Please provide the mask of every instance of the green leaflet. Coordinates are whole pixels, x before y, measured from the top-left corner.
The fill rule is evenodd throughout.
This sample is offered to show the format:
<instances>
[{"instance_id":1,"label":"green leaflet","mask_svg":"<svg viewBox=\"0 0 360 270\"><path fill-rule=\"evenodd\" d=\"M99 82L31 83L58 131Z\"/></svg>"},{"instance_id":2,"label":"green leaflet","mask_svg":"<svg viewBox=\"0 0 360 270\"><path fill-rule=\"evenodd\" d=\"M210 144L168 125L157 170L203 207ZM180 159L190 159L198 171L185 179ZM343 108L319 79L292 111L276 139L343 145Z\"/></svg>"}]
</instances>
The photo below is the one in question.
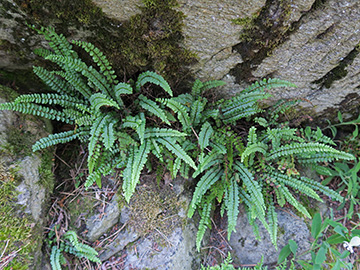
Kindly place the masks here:
<instances>
[{"instance_id":1,"label":"green leaflet","mask_svg":"<svg viewBox=\"0 0 360 270\"><path fill-rule=\"evenodd\" d=\"M199 140L198 138L200 149L203 150L209 145L209 143L210 138L213 134L213 129L210 124L211 123L205 122L203 125L199 134Z\"/></svg>"},{"instance_id":2,"label":"green leaflet","mask_svg":"<svg viewBox=\"0 0 360 270\"><path fill-rule=\"evenodd\" d=\"M191 125L190 122L190 118L187 111L186 107L181 104L173 99L155 99L159 102L165 105L171 109L177 114L178 118L182 125L184 130L185 131L189 130Z\"/></svg>"},{"instance_id":3,"label":"green leaflet","mask_svg":"<svg viewBox=\"0 0 360 270\"><path fill-rule=\"evenodd\" d=\"M114 126L116 123L116 121L114 119L113 121L109 121L104 127L103 134L101 135L104 143L105 149L110 150L113 146L116 139L115 136Z\"/></svg>"},{"instance_id":4,"label":"green leaflet","mask_svg":"<svg viewBox=\"0 0 360 270\"><path fill-rule=\"evenodd\" d=\"M169 125L171 124L167 118L165 111L158 106L155 102L149 99L142 95L140 95L139 98L140 102L139 103L140 106L151 113L158 117L164 122Z\"/></svg>"},{"instance_id":5,"label":"green leaflet","mask_svg":"<svg viewBox=\"0 0 360 270\"><path fill-rule=\"evenodd\" d=\"M88 135L89 133L88 131L84 131L76 132L72 130L70 131L53 134L50 134L49 136L39 139L32 147L33 152L61 143L66 143L85 135Z\"/></svg>"},{"instance_id":6,"label":"green leaflet","mask_svg":"<svg viewBox=\"0 0 360 270\"><path fill-rule=\"evenodd\" d=\"M266 216L268 221L269 227L269 232L271 241L277 250L277 239L278 223L277 214L274 206L272 201L268 207L267 216Z\"/></svg>"},{"instance_id":7,"label":"green leaflet","mask_svg":"<svg viewBox=\"0 0 360 270\"><path fill-rule=\"evenodd\" d=\"M251 196L254 202L259 210L264 216L265 206L265 205L262 193L261 194L261 189L257 182L255 181L253 176L249 170L242 164L238 161L235 161L233 166L239 174L240 180L242 180L247 190Z\"/></svg>"},{"instance_id":8,"label":"green leaflet","mask_svg":"<svg viewBox=\"0 0 360 270\"><path fill-rule=\"evenodd\" d=\"M148 71L140 74L137 80L136 85L136 91L140 91L141 86L142 86L149 82L155 84L159 86L163 89L172 97L173 95L172 91L169 85L162 76L159 75L154 72Z\"/></svg>"},{"instance_id":9,"label":"green leaflet","mask_svg":"<svg viewBox=\"0 0 360 270\"><path fill-rule=\"evenodd\" d=\"M223 170L215 167L213 167L207 171L201 178L197 184L192 200L189 207L188 216L190 218L192 217L195 211L203 196L210 188L214 183L220 179L223 173Z\"/></svg>"},{"instance_id":10,"label":"green leaflet","mask_svg":"<svg viewBox=\"0 0 360 270\"><path fill-rule=\"evenodd\" d=\"M114 107L118 109L120 109L119 105L114 101L111 99L106 97L104 94L100 93L95 93L97 94L93 94L89 99L90 102L92 107L96 110L94 111L99 111L99 109L103 106L110 107Z\"/></svg>"},{"instance_id":11,"label":"green leaflet","mask_svg":"<svg viewBox=\"0 0 360 270\"><path fill-rule=\"evenodd\" d=\"M93 155L95 148L96 144L98 144L100 135L102 132L105 126L108 122L109 121L111 116L103 114L95 120L91 128L90 133L90 137L88 146L89 154L88 159L88 163L90 163L90 160L93 159ZM89 165L89 172L91 173L93 169L93 167Z\"/></svg>"},{"instance_id":12,"label":"green leaflet","mask_svg":"<svg viewBox=\"0 0 360 270\"><path fill-rule=\"evenodd\" d=\"M60 94L67 94L72 95L72 88L70 84L63 80L57 77L51 72L41 67L37 67L33 66L33 72L47 85L54 91Z\"/></svg>"},{"instance_id":13,"label":"green leaflet","mask_svg":"<svg viewBox=\"0 0 360 270\"><path fill-rule=\"evenodd\" d=\"M11 102L9 103L1 103L0 106L0 110L11 110L23 113L47 118L51 120L55 120L64 122L69 124L73 124L75 122L64 113L60 111L55 110L48 107L42 106L36 104L28 103L17 103Z\"/></svg>"},{"instance_id":14,"label":"green leaflet","mask_svg":"<svg viewBox=\"0 0 360 270\"><path fill-rule=\"evenodd\" d=\"M311 218L311 216L303 205L300 204L293 196L290 192L287 187L279 185L278 188L279 192L283 193L284 198L300 212L304 215L309 218ZM277 182L276 184L278 184Z\"/></svg>"},{"instance_id":15,"label":"green leaflet","mask_svg":"<svg viewBox=\"0 0 360 270\"><path fill-rule=\"evenodd\" d=\"M201 218L199 223L198 230L196 238L196 247L198 251L200 251L201 243L201 242L206 231L206 229L211 227L211 223L210 214L211 216L212 203L210 202L203 204L201 211L200 209L200 216Z\"/></svg>"},{"instance_id":16,"label":"green leaflet","mask_svg":"<svg viewBox=\"0 0 360 270\"><path fill-rule=\"evenodd\" d=\"M288 144L284 146L282 146L277 149L272 150L267 156L267 159L271 160L272 159L278 158L283 156L287 156L297 154L302 154L300 155L308 154L323 153L330 154L334 157L336 157L340 159L351 160L355 158L350 154L343 152L337 150L327 145L320 143L314 143L310 142L308 143L300 143Z\"/></svg>"},{"instance_id":17,"label":"green leaflet","mask_svg":"<svg viewBox=\"0 0 360 270\"><path fill-rule=\"evenodd\" d=\"M60 270L62 269L60 263L60 257L62 256L61 251L56 247L58 246L53 246L51 251L50 260L51 265L52 269L53 270Z\"/></svg>"},{"instance_id":18,"label":"green leaflet","mask_svg":"<svg viewBox=\"0 0 360 270\"><path fill-rule=\"evenodd\" d=\"M159 128L146 128L144 137L145 139L149 138L168 137L183 137L187 136L187 134L173 129Z\"/></svg>"},{"instance_id":19,"label":"green leaflet","mask_svg":"<svg viewBox=\"0 0 360 270\"><path fill-rule=\"evenodd\" d=\"M124 196L127 202L129 202L131 197L135 190L136 186L139 181L141 172L147 160L147 156L150 151L151 147L150 146L151 144L146 141L140 145L139 150L134 147L130 154L128 159L128 163L124 171L123 175L124 179L123 186Z\"/></svg>"},{"instance_id":20,"label":"green leaflet","mask_svg":"<svg viewBox=\"0 0 360 270\"><path fill-rule=\"evenodd\" d=\"M168 137L161 137L156 139L157 141L158 142L163 145L171 152L188 164L193 168L194 168L196 171L197 167L194 162L191 158L186 152L180 145L175 142L177 141L173 139Z\"/></svg>"},{"instance_id":21,"label":"green leaflet","mask_svg":"<svg viewBox=\"0 0 360 270\"><path fill-rule=\"evenodd\" d=\"M234 175L230 180L230 183L225 193L225 197L224 200L227 212L228 220L228 240L230 240L231 234L234 231L236 231L235 228L237 222L237 218L239 213L239 194L237 180L239 175L235 174Z\"/></svg>"},{"instance_id":22,"label":"green leaflet","mask_svg":"<svg viewBox=\"0 0 360 270\"><path fill-rule=\"evenodd\" d=\"M206 99L205 101L197 100L196 101L192 103L191 108L190 116L190 120L193 126L195 126L199 124L202 117L202 113L204 109L206 104Z\"/></svg>"},{"instance_id":23,"label":"green leaflet","mask_svg":"<svg viewBox=\"0 0 360 270\"><path fill-rule=\"evenodd\" d=\"M215 165L219 165L223 163L223 155L218 153L216 150L214 150L207 155L206 156L202 155L199 156L199 162L198 169L193 173L192 177L195 178L200 174L209 168Z\"/></svg>"},{"instance_id":24,"label":"green leaflet","mask_svg":"<svg viewBox=\"0 0 360 270\"><path fill-rule=\"evenodd\" d=\"M269 175L271 179L276 179L276 183L277 182L281 184L289 186L296 190L298 190L304 194L319 201L322 201L315 191L304 182L297 178L291 177L287 175L275 172L276 171L272 171L268 173L268 177Z\"/></svg>"},{"instance_id":25,"label":"green leaflet","mask_svg":"<svg viewBox=\"0 0 360 270\"><path fill-rule=\"evenodd\" d=\"M114 81L116 77L116 75L112 75L115 73L105 55L97 48L92 44L88 42L80 41L71 41L75 44L81 47L89 54L100 69L100 71L106 78L110 84L114 83Z\"/></svg>"},{"instance_id":26,"label":"green leaflet","mask_svg":"<svg viewBox=\"0 0 360 270\"><path fill-rule=\"evenodd\" d=\"M259 142L260 143L255 143L247 146L241 156L241 162L245 162L243 161L252 154L256 152L259 152L265 155L268 149L268 147L266 144Z\"/></svg>"}]
</instances>

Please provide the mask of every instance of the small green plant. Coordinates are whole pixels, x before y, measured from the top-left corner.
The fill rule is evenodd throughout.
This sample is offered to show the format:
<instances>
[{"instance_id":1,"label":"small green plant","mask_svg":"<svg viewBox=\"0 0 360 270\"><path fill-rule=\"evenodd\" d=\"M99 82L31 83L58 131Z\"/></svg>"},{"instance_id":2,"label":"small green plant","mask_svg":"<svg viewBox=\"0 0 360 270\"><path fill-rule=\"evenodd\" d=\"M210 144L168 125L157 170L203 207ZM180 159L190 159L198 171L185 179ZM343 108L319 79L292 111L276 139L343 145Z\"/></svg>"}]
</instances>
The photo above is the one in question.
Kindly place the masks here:
<instances>
[{"instance_id":1,"label":"small green plant","mask_svg":"<svg viewBox=\"0 0 360 270\"><path fill-rule=\"evenodd\" d=\"M73 125L73 130L50 135L37 141L33 146L33 152L56 144L68 142L77 138L88 145L88 163L89 175L85 183L86 188L90 186L95 182L101 187L101 176L109 174L116 169L123 169L123 187L125 199L129 201L139 180L141 172L151 152L162 161L164 148L195 169L195 163L178 143L186 134L175 129L167 128L175 118L171 114L182 116L176 103L163 99L159 102L165 103L170 110L166 110L153 100L141 92L143 86L148 83L158 85L169 97L173 95L169 85L162 77L151 71L141 73L135 83L119 83L109 62L100 50L90 43L79 41L71 42L84 49L91 57L97 68L86 64L78 55L63 35L58 35L53 28L42 28L38 30L33 28L47 39L52 50L39 49L34 52L59 66L59 70L49 71L41 67L34 67L35 74L43 80L55 93L22 95L13 102L0 104L0 110L11 110L39 116ZM128 103L123 103L126 98Z\"/></svg>"},{"instance_id":2,"label":"small green plant","mask_svg":"<svg viewBox=\"0 0 360 270\"><path fill-rule=\"evenodd\" d=\"M289 242L280 252L278 260L278 263L282 263L287 257L291 256L291 262L296 262L302 266L302 269L311 270L324 269L325 264L335 270L346 269L353 269L353 263L346 263L344 259L348 257L353 250L352 247L360 245L360 242L358 238L360 234L360 230L356 229L356 227L349 231L343 224L339 222L341 220L334 220L331 218L326 218L323 222L320 214L316 213L313 219L311 229L311 234L314 240L309 251L307 251L301 254L297 254L297 245L293 240L289 240ZM311 261L306 261L298 258L309 252L311 253ZM339 248L339 244L343 244L343 253ZM328 234L332 234L328 238Z\"/></svg>"},{"instance_id":3,"label":"small green plant","mask_svg":"<svg viewBox=\"0 0 360 270\"><path fill-rule=\"evenodd\" d=\"M76 232L72 231L68 231L61 237L59 245L53 245L51 250L50 261L52 270L60 270L62 269L61 265L66 263L65 257L64 257L63 253L69 253L74 255L79 258L85 258L93 262L102 263L98 257L98 252L88 245L81 243L79 243ZM55 230L51 230L48 236L48 244L52 245L56 241L55 234Z\"/></svg>"},{"instance_id":4,"label":"small green plant","mask_svg":"<svg viewBox=\"0 0 360 270\"><path fill-rule=\"evenodd\" d=\"M251 85L232 98L213 101L207 99L206 94L209 89L223 85L222 81L195 82L190 92L175 97L168 83L158 74L148 71L140 74L135 83L119 83L109 62L100 50L90 43L79 41L68 42L64 36L56 34L53 28L42 28L36 31L48 39L51 50L39 49L35 53L58 65L58 70L49 71L41 67L34 67L34 71L55 93L21 95L13 102L0 104L0 110L12 110L44 117L73 125L73 130L50 135L37 141L33 147L34 151L53 145L78 139L88 145L88 164L89 174L85 183L86 189L94 183L101 187L101 177L117 169L122 170L124 198L129 201L134 192L144 166L151 170L154 160L174 177L180 174L187 178L191 175L197 182L188 213L190 219L197 210L201 216L196 242L198 251L205 232L211 226L210 217L216 201L221 204L221 213L228 216L228 238L235 229L240 203L245 203L250 222L257 232L255 220L260 220L270 234L272 242L276 247L277 231L276 203L283 207L287 202L309 218L309 213L292 193L298 192L320 201L317 191L339 201L343 200L339 194L314 180L300 175L297 165L307 166L340 159L351 160L353 155L332 148L333 141L318 131L291 128L276 120L293 102L283 102L278 104L261 117L256 117L262 110L258 102L271 96L265 90L277 87L295 87L289 82L277 79L265 79ZM96 67L89 65L78 56L72 45L83 49L89 54ZM146 87L149 82L154 87Z\"/></svg>"}]
</instances>

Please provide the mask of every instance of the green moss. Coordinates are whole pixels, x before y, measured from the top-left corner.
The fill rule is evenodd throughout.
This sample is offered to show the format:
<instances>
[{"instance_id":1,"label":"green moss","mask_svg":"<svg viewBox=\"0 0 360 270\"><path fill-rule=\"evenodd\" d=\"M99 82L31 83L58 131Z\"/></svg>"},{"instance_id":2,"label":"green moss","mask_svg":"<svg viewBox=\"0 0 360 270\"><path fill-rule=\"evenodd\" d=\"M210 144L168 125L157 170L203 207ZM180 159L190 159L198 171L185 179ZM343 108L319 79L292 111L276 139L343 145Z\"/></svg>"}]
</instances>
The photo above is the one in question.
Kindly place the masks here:
<instances>
[{"instance_id":1,"label":"green moss","mask_svg":"<svg viewBox=\"0 0 360 270\"><path fill-rule=\"evenodd\" d=\"M170 188L166 187L159 189L156 184L155 180L140 187L132 197L129 205L127 205L130 210L130 218L128 224L136 230L138 234L142 236L151 233L155 236L155 241L162 245L167 244L164 236L169 236L177 226L183 226L186 218L182 218L178 215L181 209L186 209L183 201L179 200L174 192ZM119 207L126 205L122 195L119 194Z\"/></svg>"},{"instance_id":2,"label":"green moss","mask_svg":"<svg viewBox=\"0 0 360 270\"><path fill-rule=\"evenodd\" d=\"M135 78L138 73L147 70L153 70L164 76L172 86L179 84L179 78L184 81L192 77L187 66L195 61L195 55L181 46L183 40L182 29L184 15L173 8L178 4L173 0L143 0L143 6L139 8L142 14L132 16L129 21L121 22L105 17L100 8L89 0L72 1L70 0L50 2L45 0L28 0L24 1L16 0L21 9L29 16L30 23L44 26L53 25L58 33L61 33L70 38L73 33L87 31L93 35L87 39L101 50L109 59L117 73L128 78Z\"/></svg>"},{"instance_id":3,"label":"green moss","mask_svg":"<svg viewBox=\"0 0 360 270\"><path fill-rule=\"evenodd\" d=\"M29 269L29 265L33 263L33 253L41 247L39 228L33 222L29 216L25 215L20 207L13 202L16 200L17 193L15 192L14 177L12 174L5 170L2 164L0 162L0 244L0 250L4 253L1 260L9 261L9 264L3 269Z\"/></svg>"}]
</instances>

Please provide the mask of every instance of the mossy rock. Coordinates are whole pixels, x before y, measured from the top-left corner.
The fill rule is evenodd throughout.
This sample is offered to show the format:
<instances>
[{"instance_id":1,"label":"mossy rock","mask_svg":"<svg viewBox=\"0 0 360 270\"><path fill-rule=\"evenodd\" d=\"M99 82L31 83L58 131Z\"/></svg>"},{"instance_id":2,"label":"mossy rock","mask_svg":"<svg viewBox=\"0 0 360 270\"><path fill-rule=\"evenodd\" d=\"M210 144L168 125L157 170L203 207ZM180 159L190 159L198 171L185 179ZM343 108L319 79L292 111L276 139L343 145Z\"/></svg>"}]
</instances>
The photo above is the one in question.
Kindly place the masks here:
<instances>
[{"instance_id":1,"label":"mossy rock","mask_svg":"<svg viewBox=\"0 0 360 270\"><path fill-rule=\"evenodd\" d=\"M11 111L0 111L0 228L0 249L4 251L2 259L6 261L8 265L3 269L39 269L42 257L41 253L43 234L44 216L48 202L54 186L54 179L52 174L53 158L53 149L48 149L38 153L33 153L31 148L33 143L37 140L47 135L51 130L51 126L50 122L31 116L19 114ZM10 101L14 99L17 95L15 91L11 89L0 85L0 102Z\"/></svg>"}]
</instances>

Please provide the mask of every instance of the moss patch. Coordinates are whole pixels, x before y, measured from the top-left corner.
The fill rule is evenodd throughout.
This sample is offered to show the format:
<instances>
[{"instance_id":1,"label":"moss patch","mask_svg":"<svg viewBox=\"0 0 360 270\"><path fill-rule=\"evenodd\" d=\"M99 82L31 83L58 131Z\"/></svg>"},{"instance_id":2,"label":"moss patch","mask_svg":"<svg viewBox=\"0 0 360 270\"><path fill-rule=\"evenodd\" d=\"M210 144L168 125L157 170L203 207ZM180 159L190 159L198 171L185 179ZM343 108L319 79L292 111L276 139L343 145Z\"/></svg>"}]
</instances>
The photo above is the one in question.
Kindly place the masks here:
<instances>
[{"instance_id":1,"label":"moss patch","mask_svg":"<svg viewBox=\"0 0 360 270\"><path fill-rule=\"evenodd\" d=\"M179 89L184 86L180 82L191 77L188 67L194 60L194 54L185 49L181 45L183 38L181 31L183 25L182 21L184 17L182 13L173 9L177 5L175 0L143 0L144 5L140 8L141 14L135 15L128 21L122 22L108 18L102 13L101 9L89 0L72 1L70 0L50 2L45 0L28 0L24 1L16 0L17 5L28 15L29 22L44 26L53 25L58 33L62 33L67 37L80 33L91 33L87 40L99 48L109 59L112 63L117 74L130 78L135 78L138 73L147 70L153 70L164 76L172 86L180 85Z\"/></svg>"},{"instance_id":2,"label":"moss patch","mask_svg":"<svg viewBox=\"0 0 360 270\"><path fill-rule=\"evenodd\" d=\"M168 187L159 188L155 182L155 177L149 176L146 176L152 179L145 182L147 183L139 187L132 197L129 205L128 206L130 210L129 226L133 227L141 237L150 233L154 236L154 240L161 244L166 244L166 237L170 235L176 227L184 225L184 218L179 217L179 213L185 208L184 202L178 199L175 193ZM122 198L119 203L122 204Z\"/></svg>"}]
</instances>

